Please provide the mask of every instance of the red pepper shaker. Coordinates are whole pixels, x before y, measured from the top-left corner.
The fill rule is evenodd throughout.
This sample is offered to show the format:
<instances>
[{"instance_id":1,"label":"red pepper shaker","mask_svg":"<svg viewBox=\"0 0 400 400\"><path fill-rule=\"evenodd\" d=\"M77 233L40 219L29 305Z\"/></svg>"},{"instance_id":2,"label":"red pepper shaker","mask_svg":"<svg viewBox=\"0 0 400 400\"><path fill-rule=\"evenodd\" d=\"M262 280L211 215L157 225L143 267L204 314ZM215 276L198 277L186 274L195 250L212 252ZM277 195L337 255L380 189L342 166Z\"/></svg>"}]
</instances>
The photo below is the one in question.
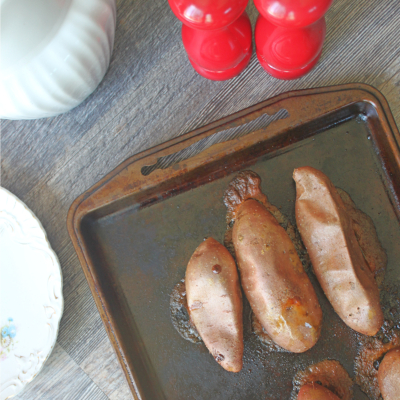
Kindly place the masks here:
<instances>
[{"instance_id":1,"label":"red pepper shaker","mask_svg":"<svg viewBox=\"0 0 400 400\"><path fill-rule=\"evenodd\" d=\"M260 13L256 24L255 33L256 51L259 62L269 74L279 79L296 79L308 73L317 63L321 54L326 31L326 25L324 16L334 0L254 0L254 4Z\"/></svg>"},{"instance_id":2,"label":"red pepper shaker","mask_svg":"<svg viewBox=\"0 0 400 400\"><path fill-rule=\"evenodd\" d=\"M201 76L214 80L224 80L232 78L237 75L248 65L252 52L252 34L250 21L245 11L248 0L168 0L172 11L183 24L182 29L182 40L192 66Z\"/></svg>"}]
</instances>

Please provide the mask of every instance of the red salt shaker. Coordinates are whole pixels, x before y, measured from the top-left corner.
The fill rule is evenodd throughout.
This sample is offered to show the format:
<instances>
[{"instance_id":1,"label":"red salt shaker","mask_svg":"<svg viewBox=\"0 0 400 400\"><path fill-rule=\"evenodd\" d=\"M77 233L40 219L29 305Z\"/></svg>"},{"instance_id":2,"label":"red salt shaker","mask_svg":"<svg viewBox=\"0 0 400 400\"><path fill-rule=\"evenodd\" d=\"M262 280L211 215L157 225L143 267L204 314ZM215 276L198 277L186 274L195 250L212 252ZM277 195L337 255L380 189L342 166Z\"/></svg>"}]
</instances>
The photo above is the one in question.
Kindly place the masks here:
<instances>
[{"instance_id":1,"label":"red salt shaker","mask_svg":"<svg viewBox=\"0 0 400 400\"><path fill-rule=\"evenodd\" d=\"M183 24L182 29L182 40L192 66L201 76L214 80L224 80L232 78L237 75L248 65L252 52L252 34L250 21L245 11L248 0L168 0L172 11Z\"/></svg>"},{"instance_id":2,"label":"red salt shaker","mask_svg":"<svg viewBox=\"0 0 400 400\"><path fill-rule=\"evenodd\" d=\"M260 13L256 24L255 33L256 51L259 62L269 74L279 79L296 79L308 73L317 63L321 54L326 31L326 25L324 16L334 0L254 0L254 4Z\"/></svg>"}]
</instances>

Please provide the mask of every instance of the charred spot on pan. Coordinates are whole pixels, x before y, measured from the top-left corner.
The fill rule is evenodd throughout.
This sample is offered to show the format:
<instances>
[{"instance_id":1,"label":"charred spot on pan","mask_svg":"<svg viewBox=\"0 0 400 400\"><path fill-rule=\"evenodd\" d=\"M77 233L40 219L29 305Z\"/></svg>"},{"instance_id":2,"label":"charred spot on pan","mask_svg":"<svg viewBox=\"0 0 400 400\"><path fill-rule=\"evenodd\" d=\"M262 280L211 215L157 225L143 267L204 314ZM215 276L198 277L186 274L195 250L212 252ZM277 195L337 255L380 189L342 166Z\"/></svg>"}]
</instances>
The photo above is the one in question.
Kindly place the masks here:
<instances>
[{"instance_id":1,"label":"charred spot on pan","mask_svg":"<svg viewBox=\"0 0 400 400\"><path fill-rule=\"evenodd\" d=\"M217 264L212 267L212 272L215 274L219 274L222 270L222 269L221 265Z\"/></svg>"},{"instance_id":2,"label":"charred spot on pan","mask_svg":"<svg viewBox=\"0 0 400 400\"><path fill-rule=\"evenodd\" d=\"M202 340L196 329L194 325L191 321L189 316L187 302L185 280L183 279L175 285L170 296L170 313L172 322L174 327L181 337L193 343L198 343L202 341Z\"/></svg>"}]
</instances>

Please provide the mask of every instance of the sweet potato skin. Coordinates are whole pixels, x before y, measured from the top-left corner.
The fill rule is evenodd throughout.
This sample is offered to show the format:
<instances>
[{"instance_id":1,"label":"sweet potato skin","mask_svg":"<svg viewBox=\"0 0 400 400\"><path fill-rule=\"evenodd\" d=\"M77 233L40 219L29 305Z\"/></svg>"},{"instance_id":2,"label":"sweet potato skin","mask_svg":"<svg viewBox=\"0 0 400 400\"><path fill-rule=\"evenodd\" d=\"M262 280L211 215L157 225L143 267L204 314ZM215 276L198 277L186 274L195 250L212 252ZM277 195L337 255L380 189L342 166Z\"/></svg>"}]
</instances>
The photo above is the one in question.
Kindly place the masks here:
<instances>
[{"instance_id":1,"label":"sweet potato skin","mask_svg":"<svg viewBox=\"0 0 400 400\"><path fill-rule=\"evenodd\" d=\"M400 397L400 346L391 350L386 354L381 363L379 367L378 374L378 382L380 391L384 400L398 400Z\"/></svg>"},{"instance_id":2,"label":"sweet potato skin","mask_svg":"<svg viewBox=\"0 0 400 400\"><path fill-rule=\"evenodd\" d=\"M301 388L298 395L297 400L339 400L341 399L328 389L318 384L307 384Z\"/></svg>"},{"instance_id":3,"label":"sweet potato skin","mask_svg":"<svg viewBox=\"0 0 400 400\"><path fill-rule=\"evenodd\" d=\"M227 371L238 372L242 369L243 345L243 306L238 274L235 261L226 248L213 238L209 238L200 244L191 257L186 270L186 293L190 317L206 346L217 362Z\"/></svg>"},{"instance_id":4,"label":"sweet potato skin","mask_svg":"<svg viewBox=\"0 0 400 400\"><path fill-rule=\"evenodd\" d=\"M279 224L273 215L261 204L255 200L249 199L238 205L236 221L233 227L232 238L241 277L242 287L254 313L274 342L285 349L293 352L300 353L310 349L319 339L322 320L322 312L313 287L303 267L293 244L286 232Z\"/></svg>"},{"instance_id":5,"label":"sweet potato skin","mask_svg":"<svg viewBox=\"0 0 400 400\"><path fill-rule=\"evenodd\" d=\"M307 390L302 388L310 385L316 387L318 390L318 385L329 390L330 391L341 400L353 400L353 392L352 390L353 382L348 373L340 363L336 360L326 359L315 364L311 364L304 369L297 372L292 381L293 382L294 390L303 391Z\"/></svg>"},{"instance_id":6,"label":"sweet potato skin","mask_svg":"<svg viewBox=\"0 0 400 400\"><path fill-rule=\"evenodd\" d=\"M383 315L380 304L378 287L373 274L364 257L355 235L351 219L347 213L345 206L336 189L328 177L320 171L310 167L303 167L294 170L293 177L296 183L296 200L295 209L297 225L304 243L310 256L315 273L320 284L336 312L347 325L356 331L369 336L375 335L383 324Z\"/></svg>"}]
</instances>

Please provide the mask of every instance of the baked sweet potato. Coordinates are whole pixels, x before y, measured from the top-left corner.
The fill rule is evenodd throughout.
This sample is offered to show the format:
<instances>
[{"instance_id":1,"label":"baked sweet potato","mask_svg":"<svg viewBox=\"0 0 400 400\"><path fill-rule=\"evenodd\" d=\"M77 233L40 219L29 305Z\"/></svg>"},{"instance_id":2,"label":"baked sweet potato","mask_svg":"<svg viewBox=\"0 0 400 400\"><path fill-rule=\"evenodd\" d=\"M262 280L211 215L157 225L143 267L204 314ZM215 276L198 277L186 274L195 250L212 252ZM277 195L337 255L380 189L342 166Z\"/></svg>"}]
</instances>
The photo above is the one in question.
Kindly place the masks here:
<instances>
[{"instance_id":1,"label":"baked sweet potato","mask_svg":"<svg viewBox=\"0 0 400 400\"><path fill-rule=\"evenodd\" d=\"M378 375L378 382L381 393L384 400L400 400L400 346L389 351L385 356L379 366Z\"/></svg>"},{"instance_id":2,"label":"baked sweet potato","mask_svg":"<svg viewBox=\"0 0 400 400\"><path fill-rule=\"evenodd\" d=\"M208 349L216 361L227 371L238 372L242 369L243 345L243 306L238 274L235 262L226 248L213 238L209 238L200 244L193 254L187 266L185 280L187 301L190 318Z\"/></svg>"},{"instance_id":3,"label":"baked sweet potato","mask_svg":"<svg viewBox=\"0 0 400 400\"><path fill-rule=\"evenodd\" d=\"M309 365L303 370L298 371L293 378L293 390L291 399L295 399L295 393L298 392L297 400L326 399L334 399L349 400L353 399L353 392L352 390L353 382L348 373L340 363L336 360L329 360L327 359L317 363ZM328 396L332 397L324 397L323 395Z\"/></svg>"},{"instance_id":4,"label":"baked sweet potato","mask_svg":"<svg viewBox=\"0 0 400 400\"><path fill-rule=\"evenodd\" d=\"M339 400L341 399L328 389L318 384L307 384L301 388L298 395L297 400Z\"/></svg>"},{"instance_id":5,"label":"baked sweet potato","mask_svg":"<svg viewBox=\"0 0 400 400\"><path fill-rule=\"evenodd\" d=\"M297 225L304 243L308 251L317 278L326 295L336 312L347 325L356 331L366 335L375 335L383 324L383 315L380 304L378 287L373 274L365 259L355 234L352 221L337 190L327 176L320 171L310 167L303 167L294 170L293 177L296 183L296 203L295 208Z\"/></svg>"},{"instance_id":6,"label":"baked sweet potato","mask_svg":"<svg viewBox=\"0 0 400 400\"><path fill-rule=\"evenodd\" d=\"M297 353L303 352L313 347L319 338L322 320L322 312L313 287L304 269L291 239L265 205L254 199L262 199L260 188L260 178L253 172L247 171L242 173L233 181L225 194L225 203L230 211L235 216L232 234L232 240L241 278L242 287L246 296L255 315L274 342L285 349ZM266 197L264 195L264 202L269 207Z\"/></svg>"},{"instance_id":7,"label":"baked sweet potato","mask_svg":"<svg viewBox=\"0 0 400 400\"><path fill-rule=\"evenodd\" d=\"M382 400L379 386L378 377L382 361L387 353L391 350L400 347L400 327L392 320L386 319L379 332L374 336L359 335L357 354L354 363L354 381L367 396L371 400Z\"/></svg>"}]
</instances>

